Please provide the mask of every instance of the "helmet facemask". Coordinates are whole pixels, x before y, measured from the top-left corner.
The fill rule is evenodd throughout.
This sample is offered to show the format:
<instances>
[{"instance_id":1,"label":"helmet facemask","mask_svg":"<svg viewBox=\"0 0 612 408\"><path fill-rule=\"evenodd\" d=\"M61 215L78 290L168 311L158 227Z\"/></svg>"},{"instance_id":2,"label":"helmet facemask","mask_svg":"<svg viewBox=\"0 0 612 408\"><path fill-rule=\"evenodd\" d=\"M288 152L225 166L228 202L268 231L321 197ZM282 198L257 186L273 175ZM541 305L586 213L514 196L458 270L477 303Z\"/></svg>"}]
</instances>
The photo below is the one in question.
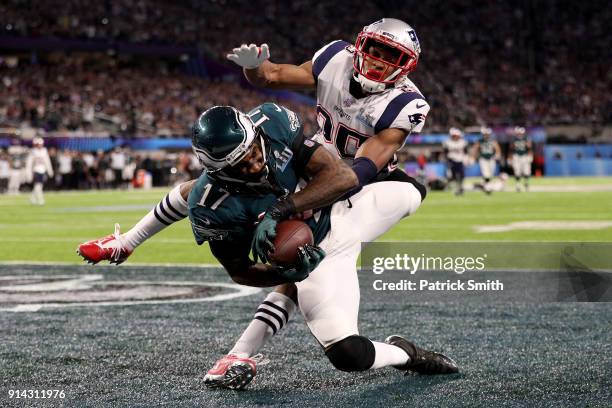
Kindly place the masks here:
<instances>
[{"instance_id":1,"label":"helmet facemask","mask_svg":"<svg viewBox=\"0 0 612 408\"><path fill-rule=\"evenodd\" d=\"M229 165L213 173L209 173L209 177L213 179L224 187L229 192L238 194L259 195L263 195L272 193L277 194L278 187L276 187L269 181L270 169L267 159L267 148L263 132L260 128L255 128L257 136L249 148L234 165ZM262 155L263 165L261 169L258 173L252 174L248 173L246 174L240 169L241 161L256 149L260 150Z\"/></svg>"},{"instance_id":2,"label":"helmet facemask","mask_svg":"<svg viewBox=\"0 0 612 408\"><path fill-rule=\"evenodd\" d=\"M387 86L395 84L398 80L414 70L418 61L418 56L411 50L399 43L379 34L366 32L362 31L357 38L355 46L354 63L355 75L355 80L359 82L365 92L370 93L382 92Z\"/></svg>"},{"instance_id":3,"label":"helmet facemask","mask_svg":"<svg viewBox=\"0 0 612 408\"><path fill-rule=\"evenodd\" d=\"M274 178L271 166L267 163L269 155L266 136L264 130L254 124L249 116L231 107L213 107L202 114L194 126L192 141L193 150L205 170L208 177L230 193L257 195L268 194L277 190L270 181Z\"/></svg>"}]
</instances>

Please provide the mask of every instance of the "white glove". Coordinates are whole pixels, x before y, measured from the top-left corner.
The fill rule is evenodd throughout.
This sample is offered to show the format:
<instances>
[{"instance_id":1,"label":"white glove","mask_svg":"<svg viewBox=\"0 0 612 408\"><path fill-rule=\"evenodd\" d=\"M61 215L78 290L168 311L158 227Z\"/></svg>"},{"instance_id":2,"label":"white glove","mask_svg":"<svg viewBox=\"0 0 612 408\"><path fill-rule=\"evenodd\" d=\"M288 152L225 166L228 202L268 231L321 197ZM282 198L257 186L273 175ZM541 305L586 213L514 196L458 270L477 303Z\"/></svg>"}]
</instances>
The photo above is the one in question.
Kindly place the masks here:
<instances>
[{"instance_id":1,"label":"white glove","mask_svg":"<svg viewBox=\"0 0 612 408\"><path fill-rule=\"evenodd\" d=\"M233 53L227 55L227 59L246 69L253 69L258 67L270 57L269 49L267 44L262 44L260 48L253 44L248 45L243 44L239 47L233 49Z\"/></svg>"}]
</instances>

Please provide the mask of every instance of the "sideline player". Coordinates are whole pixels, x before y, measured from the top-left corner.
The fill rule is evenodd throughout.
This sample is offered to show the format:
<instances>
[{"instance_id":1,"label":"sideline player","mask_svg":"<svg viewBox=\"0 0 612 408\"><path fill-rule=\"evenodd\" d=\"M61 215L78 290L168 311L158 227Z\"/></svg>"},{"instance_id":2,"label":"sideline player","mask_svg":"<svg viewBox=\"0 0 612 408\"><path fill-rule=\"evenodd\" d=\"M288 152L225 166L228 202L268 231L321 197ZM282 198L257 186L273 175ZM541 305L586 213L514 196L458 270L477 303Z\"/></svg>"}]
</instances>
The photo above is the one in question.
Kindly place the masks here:
<instances>
[{"instance_id":1,"label":"sideline player","mask_svg":"<svg viewBox=\"0 0 612 408\"><path fill-rule=\"evenodd\" d=\"M513 138L511 142L508 161L512 163L516 184L516 191L520 193L521 189L520 182L523 177L524 190L528 192L529 184L529 178L531 174L531 164L533 160L532 150L532 141L528 138L524 127L517 126L512 130Z\"/></svg>"},{"instance_id":2,"label":"sideline player","mask_svg":"<svg viewBox=\"0 0 612 408\"><path fill-rule=\"evenodd\" d=\"M357 181L350 168L325 151L316 141L304 140L299 132L291 130L288 111L273 104L265 104L245 115L230 107L214 107L203 113L194 127L193 139L194 149L206 170L195 184L188 198L189 215L197 243L209 242L213 254L237 283L258 286L271 286L289 282L296 282L299 307L312 333L323 347L328 358L337 369L345 371L361 371L389 366L425 374L441 374L458 372L458 368L452 360L440 354L423 350L399 336L390 336L384 344L358 335L359 288L356 265L362 242L372 241L404 217L413 214L421 204L422 194L412 183L385 181L368 185L348 199L340 200L331 206L323 206L336 198L339 191L350 189ZM315 242L326 254L324 258L316 247L301 249L298 265L291 268L256 263L249 258L251 242L266 220L280 221L307 210L319 209L305 220L313 230ZM255 373L255 364L238 356L231 365L230 374L214 379L213 385L231 388L243 388ZM265 304L258 311L262 318L284 323L273 303ZM295 191L300 178L309 180L304 188L293 194L278 196L284 192ZM266 213L257 228L253 227L262 213Z\"/></svg>"},{"instance_id":3,"label":"sideline player","mask_svg":"<svg viewBox=\"0 0 612 408\"><path fill-rule=\"evenodd\" d=\"M481 128L482 139L474 144L473 151L473 157L478 160L479 165L483 180L483 191L488 194L491 194L492 188L490 184L491 180L494 175L496 166L496 162L500 160L501 156L501 150L497 141L491 138L492 134L491 128L485 127Z\"/></svg>"},{"instance_id":4,"label":"sideline player","mask_svg":"<svg viewBox=\"0 0 612 408\"><path fill-rule=\"evenodd\" d=\"M467 156L468 145L463 137L463 133L459 128L452 127L449 131L449 138L443 142L444 152L451 171L451 180L455 181L456 185L455 195L461 195L464 193L463 182L465 175L464 166Z\"/></svg>"},{"instance_id":5,"label":"sideline player","mask_svg":"<svg viewBox=\"0 0 612 408\"><path fill-rule=\"evenodd\" d=\"M331 42L316 52L312 60L299 65L270 63L268 46L242 45L227 57L244 68L244 74L250 82L257 86L278 89L317 89L317 116L319 131L313 139L321 142L326 148L352 165L360 186L382 179L404 181L414 184L424 196L425 188L396 167L394 156L410 132L420 132L430 107L416 86L406 76L416 68L421 50L415 31L404 22L394 19L383 19L363 28L354 46L340 40ZM137 246L167 226L187 216L185 198L192 184L186 183L175 188L148 214L125 234L120 234L118 227L113 235L81 245L79 249L91 263L109 259L113 263L122 263ZM243 354L250 354L251 349L256 349L281 327L268 325L254 318L237 345ZM264 302L273 302L289 316L295 305L292 298L296 288L292 285L286 285L273 291Z\"/></svg>"},{"instance_id":6,"label":"sideline player","mask_svg":"<svg viewBox=\"0 0 612 408\"><path fill-rule=\"evenodd\" d=\"M33 188L30 200L33 205L44 205L43 186L48 176L52 179L54 175L52 166L48 152L44 145L44 140L38 136L33 139L33 146L26 160L26 179L33 182Z\"/></svg>"}]
</instances>

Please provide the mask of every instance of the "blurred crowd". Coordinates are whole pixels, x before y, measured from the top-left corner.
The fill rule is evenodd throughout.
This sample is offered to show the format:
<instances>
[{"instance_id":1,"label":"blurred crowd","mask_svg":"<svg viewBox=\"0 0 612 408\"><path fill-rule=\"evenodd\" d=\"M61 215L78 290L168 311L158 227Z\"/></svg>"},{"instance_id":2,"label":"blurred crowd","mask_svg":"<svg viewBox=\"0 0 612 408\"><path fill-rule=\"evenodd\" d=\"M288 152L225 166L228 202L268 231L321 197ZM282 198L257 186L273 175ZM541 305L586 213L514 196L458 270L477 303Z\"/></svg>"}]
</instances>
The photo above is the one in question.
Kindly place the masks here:
<instances>
[{"instance_id":1,"label":"blurred crowd","mask_svg":"<svg viewBox=\"0 0 612 408\"><path fill-rule=\"evenodd\" d=\"M36 63L13 64L9 59L0 63L0 125L21 127L25 123L33 127L44 129L46 133L73 131L81 133L150 136L185 135L198 114L211 106L230 104L246 111L267 100L277 101L276 98L264 97L257 92L244 89L234 82L214 81L184 74L176 63L155 59L113 57L97 54L85 54L67 55L60 52L43 57ZM300 104L283 102L309 120L307 131L312 130L314 114L312 107Z\"/></svg>"},{"instance_id":2,"label":"blurred crowd","mask_svg":"<svg viewBox=\"0 0 612 408\"><path fill-rule=\"evenodd\" d=\"M200 175L201 167L197 159L190 151L172 152L159 151L155 152L137 152L124 147L118 147L110 151L87 152L67 150L59 150L49 147L48 152L53 172L52 176L45 179L45 190L79 190L138 187L166 186L196 178ZM24 146L15 145L0 151L0 193L16 193L23 189L28 190L31 182L27 176L26 162L30 149Z\"/></svg>"},{"instance_id":3,"label":"blurred crowd","mask_svg":"<svg viewBox=\"0 0 612 408\"><path fill-rule=\"evenodd\" d=\"M425 131L447 130L450 125L466 126L485 123L491 125L608 124L612 122L612 79L609 24L612 19L612 7L604 0L577 2L550 0L519 2L450 0L446 1L384 0L360 3L337 1L189 0L171 2L136 0L89 2L81 0L50 0L43 2L8 0L0 4L0 35L11 36L78 38L112 41L195 45L208 56L223 62L227 51L243 42L270 44L273 61L299 63L310 59L316 50L331 40L341 38L351 42L362 27L385 15L400 18L414 26L422 45L422 59L412 77L432 106ZM43 117L44 126L70 129L89 126L92 116L104 118L126 133L182 133L197 111L212 104L228 102L244 108L251 107L269 98L227 82L215 83L190 77L180 71L154 63L149 66L122 65L110 57L62 57L59 61L29 65L12 70L1 68L0 123L13 120L37 123ZM312 109L307 106L292 107L306 114L312 126Z\"/></svg>"}]
</instances>

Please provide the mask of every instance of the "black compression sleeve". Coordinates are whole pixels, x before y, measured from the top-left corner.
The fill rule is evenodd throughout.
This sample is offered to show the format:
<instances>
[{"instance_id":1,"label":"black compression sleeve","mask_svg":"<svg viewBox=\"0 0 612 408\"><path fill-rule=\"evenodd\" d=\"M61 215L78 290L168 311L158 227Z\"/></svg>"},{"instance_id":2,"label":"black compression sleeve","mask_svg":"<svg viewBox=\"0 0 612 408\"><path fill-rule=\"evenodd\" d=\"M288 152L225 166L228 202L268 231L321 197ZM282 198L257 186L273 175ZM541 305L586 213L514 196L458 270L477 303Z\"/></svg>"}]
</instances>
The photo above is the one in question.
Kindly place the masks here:
<instances>
[{"instance_id":1,"label":"black compression sleeve","mask_svg":"<svg viewBox=\"0 0 612 408\"><path fill-rule=\"evenodd\" d=\"M304 137L303 133L300 133L293 141L291 149L294 155L293 160L295 160L294 165L295 170L298 175L303 176L305 175L305 169L312 156L318 147L321 146L318 142Z\"/></svg>"}]
</instances>

